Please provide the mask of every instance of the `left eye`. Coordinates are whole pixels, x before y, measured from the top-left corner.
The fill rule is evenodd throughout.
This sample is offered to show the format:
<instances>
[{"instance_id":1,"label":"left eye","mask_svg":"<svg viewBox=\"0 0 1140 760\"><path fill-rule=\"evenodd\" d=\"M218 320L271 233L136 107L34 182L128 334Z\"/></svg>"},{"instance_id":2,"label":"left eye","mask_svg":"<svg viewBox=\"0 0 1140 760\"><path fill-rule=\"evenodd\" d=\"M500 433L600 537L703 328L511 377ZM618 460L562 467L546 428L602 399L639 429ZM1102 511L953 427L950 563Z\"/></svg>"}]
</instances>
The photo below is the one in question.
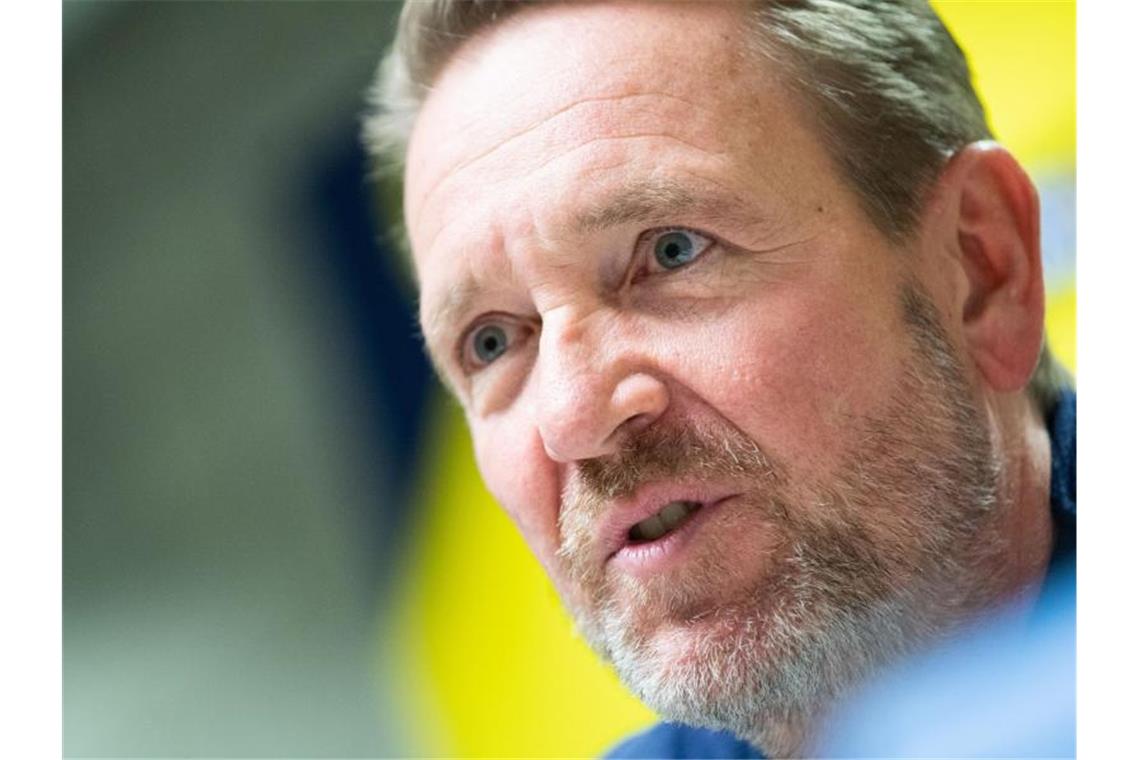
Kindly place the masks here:
<instances>
[{"instance_id":1,"label":"left eye","mask_svg":"<svg viewBox=\"0 0 1140 760\"><path fill-rule=\"evenodd\" d=\"M478 329L473 336L472 340L474 352L481 364L490 364L507 350L508 344L507 334L503 328L497 325L491 324Z\"/></svg>"},{"instance_id":2,"label":"left eye","mask_svg":"<svg viewBox=\"0 0 1140 760\"><path fill-rule=\"evenodd\" d=\"M489 366L524 343L529 334L528 328L518 320L502 314L491 314L483 319L487 320L469 329L460 341L459 348L459 359L465 373L473 374Z\"/></svg>"},{"instance_id":3,"label":"left eye","mask_svg":"<svg viewBox=\"0 0 1140 760\"><path fill-rule=\"evenodd\" d=\"M653 255L657 263L663 268L669 270L681 268L697 258L707 249L712 242L709 238L689 230L676 229L660 232L652 241Z\"/></svg>"}]
</instances>

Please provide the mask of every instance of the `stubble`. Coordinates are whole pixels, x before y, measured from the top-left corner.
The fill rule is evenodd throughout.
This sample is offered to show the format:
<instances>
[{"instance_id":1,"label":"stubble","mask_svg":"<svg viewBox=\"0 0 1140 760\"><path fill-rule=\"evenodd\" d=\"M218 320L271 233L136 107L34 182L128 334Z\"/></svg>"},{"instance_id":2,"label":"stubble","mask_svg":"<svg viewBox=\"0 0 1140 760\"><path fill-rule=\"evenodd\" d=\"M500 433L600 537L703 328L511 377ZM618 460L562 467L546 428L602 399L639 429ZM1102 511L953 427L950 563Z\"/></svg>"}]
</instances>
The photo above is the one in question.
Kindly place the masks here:
<instances>
[{"instance_id":1,"label":"stubble","mask_svg":"<svg viewBox=\"0 0 1140 760\"><path fill-rule=\"evenodd\" d=\"M583 462L567 484L560 520L563 597L584 637L636 695L669 720L731 731L779 757L803 752L814 724L833 702L870 673L963 624L996 594L988 572L1004 549L995 527L999 489L999 469L983 414L929 298L915 284L906 285L898 302L914 349L887 408L876 417L855 421L858 447L848 453L829 483L794 484L782 463L726 420L685 423L660 421L629 441L617 456ZM688 560L683 573L641 581L609 570L597 553L595 523L615 499L633 494L645 482L683 477L747 483L748 489L704 528L701 551ZM733 536L750 533L771 538L751 550L765 553L760 562L740 562L729 548ZM766 568L758 577L741 577L740 565Z\"/></svg>"}]
</instances>

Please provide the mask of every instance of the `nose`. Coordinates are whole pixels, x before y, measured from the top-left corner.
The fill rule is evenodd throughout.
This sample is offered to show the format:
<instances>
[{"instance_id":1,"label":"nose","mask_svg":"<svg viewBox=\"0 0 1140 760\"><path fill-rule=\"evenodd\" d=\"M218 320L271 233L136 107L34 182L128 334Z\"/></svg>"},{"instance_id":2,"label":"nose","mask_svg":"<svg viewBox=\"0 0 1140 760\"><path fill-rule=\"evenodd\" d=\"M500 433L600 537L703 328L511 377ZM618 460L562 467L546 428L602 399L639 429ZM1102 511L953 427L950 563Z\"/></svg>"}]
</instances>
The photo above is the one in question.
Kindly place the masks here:
<instances>
[{"instance_id":1,"label":"nose","mask_svg":"<svg viewBox=\"0 0 1140 760\"><path fill-rule=\"evenodd\" d=\"M538 428L548 455L555 461L570 462L612 454L617 451L623 438L651 424L664 413L669 403L668 389L662 380L649 370L648 358L639 342L625 339L614 329L602 329L601 320L576 319L567 313L544 317L538 356L539 375Z\"/></svg>"}]
</instances>

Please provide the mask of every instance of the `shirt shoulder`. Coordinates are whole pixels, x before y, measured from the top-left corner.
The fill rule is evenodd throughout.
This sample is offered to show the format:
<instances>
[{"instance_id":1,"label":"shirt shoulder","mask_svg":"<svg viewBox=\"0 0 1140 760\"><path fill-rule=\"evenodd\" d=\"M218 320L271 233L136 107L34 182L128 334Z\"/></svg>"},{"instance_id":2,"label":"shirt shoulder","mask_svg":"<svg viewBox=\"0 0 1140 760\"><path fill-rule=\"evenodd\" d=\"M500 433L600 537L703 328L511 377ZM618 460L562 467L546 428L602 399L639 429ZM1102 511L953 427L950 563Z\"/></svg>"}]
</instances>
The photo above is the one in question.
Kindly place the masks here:
<instances>
[{"instance_id":1,"label":"shirt shoulder","mask_svg":"<svg viewBox=\"0 0 1140 760\"><path fill-rule=\"evenodd\" d=\"M754 747L727 732L692 727L680 724L663 722L624 740L603 756L608 759L657 758L727 758L754 760L763 760L763 756Z\"/></svg>"}]
</instances>

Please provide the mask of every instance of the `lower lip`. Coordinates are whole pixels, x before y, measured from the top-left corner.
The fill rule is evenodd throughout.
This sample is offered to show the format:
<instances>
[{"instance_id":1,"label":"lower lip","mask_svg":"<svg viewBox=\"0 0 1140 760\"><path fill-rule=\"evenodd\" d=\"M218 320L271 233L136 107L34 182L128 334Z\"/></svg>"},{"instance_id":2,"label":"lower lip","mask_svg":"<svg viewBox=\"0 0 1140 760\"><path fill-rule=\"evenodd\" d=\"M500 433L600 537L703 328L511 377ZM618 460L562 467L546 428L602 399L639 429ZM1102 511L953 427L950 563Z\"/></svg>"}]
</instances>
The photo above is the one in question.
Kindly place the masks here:
<instances>
[{"instance_id":1,"label":"lower lip","mask_svg":"<svg viewBox=\"0 0 1140 760\"><path fill-rule=\"evenodd\" d=\"M696 534L714 511L731 498L731 496L703 506L689 517L682 526L665 536L655 541L624 545L607 560L609 565L630 575L643 577L663 571L681 560L685 547L692 542Z\"/></svg>"}]
</instances>

